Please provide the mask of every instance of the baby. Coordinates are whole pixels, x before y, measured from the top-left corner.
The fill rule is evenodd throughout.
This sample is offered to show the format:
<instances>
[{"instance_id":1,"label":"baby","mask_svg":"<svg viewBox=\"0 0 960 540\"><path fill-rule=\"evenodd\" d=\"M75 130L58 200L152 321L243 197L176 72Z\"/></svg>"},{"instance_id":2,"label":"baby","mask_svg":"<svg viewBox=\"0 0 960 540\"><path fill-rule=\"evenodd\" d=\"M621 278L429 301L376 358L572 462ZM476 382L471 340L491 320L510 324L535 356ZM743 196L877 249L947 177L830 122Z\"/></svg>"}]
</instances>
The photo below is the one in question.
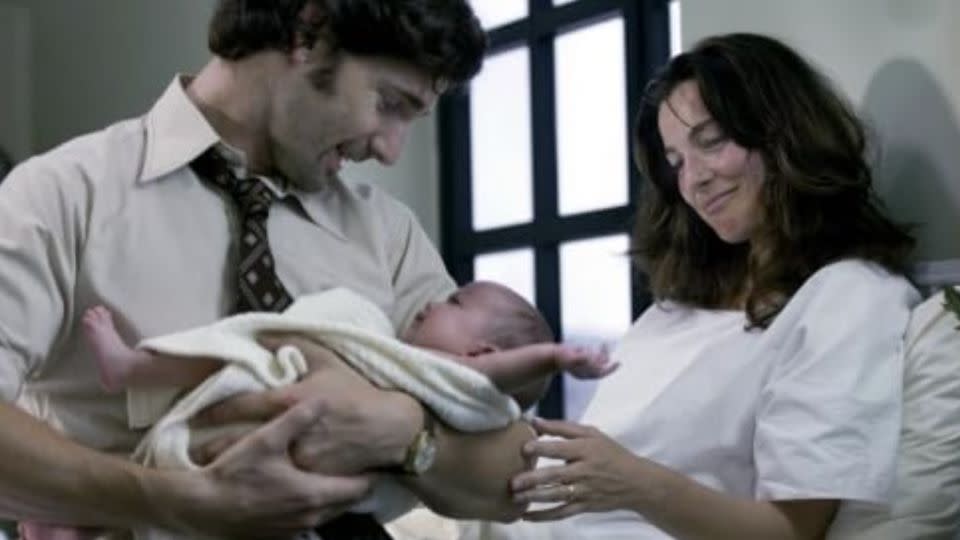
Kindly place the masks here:
<instances>
[{"instance_id":1,"label":"baby","mask_svg":"<svg viewBox=\"0 0 960 540\"><path fill-rule=\"evenodd\" d=\"M610 362L605 349L595 350L553 342L554 336L541 314L522 297L508 288L492 282L474 282L459 289L444 301L431 303L422 309L401 338L408 344L432 350L485 374L500 391L511 395L523 409L530 407L542 396L553 374L564 371L578 378L600 378L610 373L618 366ZM223 359L172 356L132 347L124 342L114 326L110 312L101 305L88 310L83 319L83 331L95 353L102 385L111 392L129 388L157 386L195 386L224 366Z\"/></svg>"}]
</instances>

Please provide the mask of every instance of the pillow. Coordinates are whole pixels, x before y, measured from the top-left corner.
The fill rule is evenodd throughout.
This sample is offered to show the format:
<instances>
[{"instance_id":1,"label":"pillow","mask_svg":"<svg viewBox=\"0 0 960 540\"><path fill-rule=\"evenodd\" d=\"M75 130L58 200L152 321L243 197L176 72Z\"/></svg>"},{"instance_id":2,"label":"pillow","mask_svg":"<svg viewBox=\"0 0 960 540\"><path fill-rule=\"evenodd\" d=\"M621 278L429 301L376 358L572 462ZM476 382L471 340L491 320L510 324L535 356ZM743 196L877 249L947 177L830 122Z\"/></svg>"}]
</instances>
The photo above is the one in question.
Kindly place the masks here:
<instances>
[{"instance_id":1,"label":"pillow","mask_svg":"<svg viewBox=\"0 0 960 540\"><path fill-rule=\"evenodd\" d=\"M842 504L827 537L831 540L862 540L953 539L960 529L960 334L958 317L943 308L944 294L940 292L914 308L905 337L904 361L903 416L895 495L890 508L857 503Z\"/></svg>"}]
</instances>

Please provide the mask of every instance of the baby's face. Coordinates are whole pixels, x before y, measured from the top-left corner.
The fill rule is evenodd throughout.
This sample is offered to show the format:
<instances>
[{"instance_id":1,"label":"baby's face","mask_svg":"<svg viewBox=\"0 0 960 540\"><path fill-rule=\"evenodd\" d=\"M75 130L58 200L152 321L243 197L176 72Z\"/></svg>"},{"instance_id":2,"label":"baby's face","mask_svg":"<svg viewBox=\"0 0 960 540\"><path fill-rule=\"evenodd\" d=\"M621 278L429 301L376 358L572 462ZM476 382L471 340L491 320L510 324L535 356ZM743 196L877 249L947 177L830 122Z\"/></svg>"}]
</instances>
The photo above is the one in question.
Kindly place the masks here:
<instances>
[{"instance_id":1,"label":"baby's face","mask_svg":"<svg viewBox=\"0 0 960 540\"><path fill-rule=\"evenodd\" d=\"M489 284L478 283L465 286L454 293L444 301L431 303L418 313L414 321L403 337L407 343L459 355L465 355L474 352L485 344L483 333L488 326L489 318L495 311L497 296Z\"/></svg>"}]
</instances>

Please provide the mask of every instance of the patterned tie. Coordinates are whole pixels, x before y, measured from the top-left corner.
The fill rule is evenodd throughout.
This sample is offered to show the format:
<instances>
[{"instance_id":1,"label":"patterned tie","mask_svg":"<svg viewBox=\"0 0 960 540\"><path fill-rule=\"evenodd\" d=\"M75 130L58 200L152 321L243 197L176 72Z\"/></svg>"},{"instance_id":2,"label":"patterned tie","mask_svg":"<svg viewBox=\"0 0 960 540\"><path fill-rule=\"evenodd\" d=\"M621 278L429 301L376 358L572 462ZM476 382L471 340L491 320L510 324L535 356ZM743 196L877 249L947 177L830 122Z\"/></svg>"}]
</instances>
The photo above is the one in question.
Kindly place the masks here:
<instances>
[{"instance_id":1,"label":"patterned tie","mask_svg":"<svg viewBox=\"0 0 960 540\"><path fill-rule=\"evenodd\" d=\"M191 166L200 178L206 180L229 195L236 207L240 223L239 238L238 296L234 313L254 311L283 311L293 301L276 274L274 262L270 249L266 226L270 205L275 201L275 195L264 183L254 178L240 179L235 176L226 160L212 147L192 162ZM383 527L369 514L351 514L347 513L317 528L316 532L325 540L393 540Z\"/></svg>"},{"instance_id":2,"label":"patterned tie","mask_svg":"<svg viewBox=\"0 0 960 540\"><path fill-rule=\"evenodd\" d=\"M240 313L254 311L281 312L293 302L276 273L274 262L270 249L266 223L270 208L276 196L263 182L253 178L237 178L223 157L212 147L191 164L196 173L230 196L236 208L239 222L239 252L237 298L233 312Z\"/></svg>"}]
</instances>

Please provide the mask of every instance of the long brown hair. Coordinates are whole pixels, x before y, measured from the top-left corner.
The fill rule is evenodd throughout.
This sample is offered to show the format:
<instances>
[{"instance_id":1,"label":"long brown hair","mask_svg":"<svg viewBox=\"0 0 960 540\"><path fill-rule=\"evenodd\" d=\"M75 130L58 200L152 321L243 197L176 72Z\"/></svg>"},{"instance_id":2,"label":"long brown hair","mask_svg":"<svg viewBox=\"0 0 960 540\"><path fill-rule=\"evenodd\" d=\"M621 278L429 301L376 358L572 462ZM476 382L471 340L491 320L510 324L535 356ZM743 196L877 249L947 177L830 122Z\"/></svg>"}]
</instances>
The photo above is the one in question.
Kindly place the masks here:
<instances>
[{"instance_id":1,"label":"long brown hair","mask_svg":"<svg viewBox=\"0 0 960 540\"><path fill-rule=\"evenodd\" d=\"M915 241L906 228L887 217L872 188L872 171L865 158L866 137L860 120L828 80L792 49L772 38L751 34L731 34L704 39L690 51L674 57L647 86L634 131L634 158L645 179L633 243L634 260L648 273L654 297L709 308L727 308L745 305L751 326L767 327L806 278L828 263L854 257L877 263L895 273L903 274ZM666 161L657 122L659 107L678 84L695 81L707 111L732 141L761 155L768 173L762 188L763 218L748 244L727 244L681 199L675 173Z\"/></svg>"}]
</instances>

